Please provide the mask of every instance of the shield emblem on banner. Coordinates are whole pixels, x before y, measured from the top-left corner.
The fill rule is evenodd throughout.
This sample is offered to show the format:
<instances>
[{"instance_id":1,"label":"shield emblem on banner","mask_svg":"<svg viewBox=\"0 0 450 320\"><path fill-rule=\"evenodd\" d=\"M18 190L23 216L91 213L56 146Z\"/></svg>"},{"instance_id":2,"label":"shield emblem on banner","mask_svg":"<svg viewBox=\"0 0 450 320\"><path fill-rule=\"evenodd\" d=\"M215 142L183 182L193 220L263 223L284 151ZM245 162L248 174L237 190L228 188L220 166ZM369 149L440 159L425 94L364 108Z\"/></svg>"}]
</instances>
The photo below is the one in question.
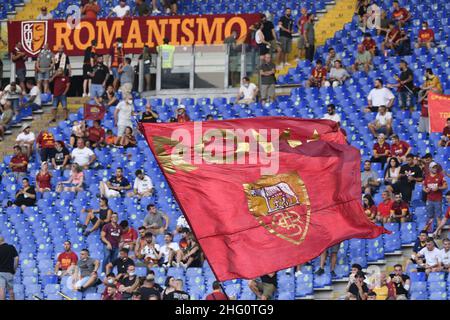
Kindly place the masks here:
<instances>
[{"instance_id":1,"label":"shield emblem on banner","mask_svg":"<svg viewBox=\"0 0 450 320\"><path fill-rule=\"evenodd\" d=\"M23 21L21 24L21 42L23 47L26 52L32 55L38 54L44 45L47 41L48 21Z\"/></svg>"}]
</instances>

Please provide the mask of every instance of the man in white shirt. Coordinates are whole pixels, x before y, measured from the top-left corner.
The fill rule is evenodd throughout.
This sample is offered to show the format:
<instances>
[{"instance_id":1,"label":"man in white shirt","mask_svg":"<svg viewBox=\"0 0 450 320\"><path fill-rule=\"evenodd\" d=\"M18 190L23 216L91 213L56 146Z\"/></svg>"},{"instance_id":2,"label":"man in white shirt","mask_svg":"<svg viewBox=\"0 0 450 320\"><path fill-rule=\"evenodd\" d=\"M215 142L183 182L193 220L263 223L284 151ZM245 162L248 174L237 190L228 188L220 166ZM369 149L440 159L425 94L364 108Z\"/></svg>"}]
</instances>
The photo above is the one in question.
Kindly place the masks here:
<instances>
[{"instance_id":1,"label":"man in white shirt","mask_svg":"<svg viewBox=\"0 0 450 320\"><path fill-rule=\"evenodd\" d=\"M125 0L120 0L119 5L115 6L111 11L108 16L109 18L113 13L119 18L123 18L128 16L130 12L130 7L127 5Z\"/></svg>"},{"instance_id":2,"label":"man in white shirt","mask_svg":"<svg viewBox=\"0 0 450 320\"><path fill-rule=\"evenodd\" d=\"M450 272L450 239L447 238L443 240L443 249L441 249L441 255L442 271L449 272Z\"/></svg>"},{"instance_id":3,"label":"man in white shirt","mask_svg":"<svg viewBox=\"0 0 450 320\"><path fill-rule=\"evenodd\" d=\"M382 105L380 105L378 110L379 110L376 117L374 121L368 124L368 127L374 137L376 137L381 133L386 134L384 135L389 136L392 131L392 113L387 111L387 110L386 106Z\"/></svg>"},{"instance_id":4,"label":"man in white shirt","mask_svg":"<svg viewBox=\"0 0 450 320\"><path fill-rule=\"evenodd\" d=\"M71 153L71 157L73 161L73 163L77 163L79 165L84 169L89 169L89 168L96 160L96 156L93 151L85 146L85 142L83 139L79 138L78 140L77 138L77 148L74 148Z\"/></svg>"},{"instance_id":5,"label":"man in white shirt","mask_svg":"<svg viewBox=\"0 0 450 320\"><path fill-rule=\"evenodd\" d=\"M183 214L179 216L176 223L176 232L181 234L183 229L190 229L189 225L186 220Z\"/></svg>"},{"instance_id":6,"label":"man in white shirt","mask_svg":"<svg viewBox=\"0 0 450 320\"><path fill-rule=\"evenodd\" d=\"M41 9L41 13L37 16L37 20L49 20L53 19L53 15L52 14L48 12L47 7L43 6Z\"/></svg>"},{"instance_id":7,"label":"man in white shirt","mask_svg":"<svg viewBox=\"0 0 450 320\"><path fill-rule=\"evenodd\" d=\"M139 198L147 197L151 196L154 190L153 186L152 181L149 176L145 175L142 170L138 169L140 170L136 170L135 174L136 176L133 187L133 192L129 192L127 196L131 197L135 196Z\"/></svg>"},{"instance_id":8,"label":"man in white shirt","mask_svg":"<svg viewBox=\"0 0 450 320\"><path fill-rule=\"evenodd\" d=\"M44 112L42 109L41 97L41 93L39 88L34 82L34 80L30 79L26 81L26 86L29 91L28 97L28 101L22 106L25 107L31 107L33 112L33 113L40 114Z\"/></svg>"},{"instance_id":9,"label":"man in white shirt","mask_svg":"<svg viewBox=\"0 0 450 320\"><path fill-rule=\"evenodd\" d=\"M368 96L368 107L364 109L364 112L377 112L380 105L381 106L386 106L389 111L394 103L395 97L389 88L383 87L383 83L381 79L375 79L375 88L371 90Z\"/></svg>"},{"instance_id":10,"label":"man in white shirt","mask_svg":"<svg viewBox=\"0 0 450 320\"><path fill-rule=\"evenodd\" d=\"M0 95L1 100L2 99L9 100L16 114L18 113L19 103L21 97L22 99L22 88L15 83L16 82L11 82L10 84L5 87Z\"/></svg>"},{"instance_id":11,"label":"man in white shirt","mask_svg":"<svg viewBox=\"0 0 450 320\"><path fill-rule=\"evenodd\" d=\"M123 136L126 127L133 127L132 122L132 116L134 112L132 96L128 94L124 98L124 100L119 103L116 108L114 113L114 117L115 123L118 128L117 136L119 137Z\"/></svg>"},{"instance_id":12,"label":"man in white shirt","mask_svg":"<svg viewBox=\"0 0 450 320\"><path fill-rule=\"evenodd\" d=\"M327 112L323 117L322 119L325 119L334 121L339 123L341 120L340 115L336 113L335 109L335 105L333 104L329 104L327 107Z\"/></svg>"},{"instance_id":13,"label":"man in white shirt","mask_svg":"<svg viewBox=\"0 0 450 320\"><path fill-rule=\"evenodd\" d=\"M162 255L163 262L163 266L167 266L168 267L172 266L172 263L175 256L176 252L180 249L178 243L174 242L173 241L173 235L169 232L165 234L164 240L165 244L159 248Z\"/></svg>"},{"instance_id":14,"label":"man in white shirt","mask_svg":"<svg viewBox=\"0 0 450 320\"><path fill-rule=\"evenodd\" d=\"M424 269L427 275L431 272L439 272L441 269L441 252L435 245L433 238L427 238L426 247L420 250L415 258L418 260L418 266Z\"/></svg>"},{"instance_id":15,"label":"man in white shirt","mask_svg":"<svg viewBox=\"0 0 450 320\"><path fill-rule=\"evenodd\" d=\"M258 89L256 85L252 83L250 83L250 79L248 77L244 77L242 81L242 84L239 90L239 92L237 98L236 103L244 104L248 104L256 101L256 97L258 92Z\"/></svg>"},{"instance_id":16,"label":"man in white shirt","mask_svg":"<svg viewBox=\"0 0 450 320\"><path fill-rule=\"evenodd\" d=\"M30 129L30 125L25 123L22 127L22 132L17 136L16 141L18 145L22 147L22 149L29 159L33 150L33 146L35 141L35 135Z\"/></svg>"}]
</instances>

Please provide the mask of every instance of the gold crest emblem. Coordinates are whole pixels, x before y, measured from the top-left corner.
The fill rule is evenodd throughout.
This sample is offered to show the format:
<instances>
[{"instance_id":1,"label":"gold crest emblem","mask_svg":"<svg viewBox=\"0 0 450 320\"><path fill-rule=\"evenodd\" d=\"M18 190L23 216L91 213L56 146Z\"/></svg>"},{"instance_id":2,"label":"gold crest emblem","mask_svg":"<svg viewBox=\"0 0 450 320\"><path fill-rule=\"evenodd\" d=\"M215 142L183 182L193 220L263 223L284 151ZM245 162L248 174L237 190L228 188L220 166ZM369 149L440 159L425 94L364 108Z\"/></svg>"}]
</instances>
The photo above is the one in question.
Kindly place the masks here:
<instances>
[{"instance_id":1,"label":"gold crest emblem","mask_svg":"<svg viewBox=\"0 0 450 320\"><path fill-rule=\"evenodd\" d=\"M47 41L47 21L23 21L21 24L21 42L23 47L25 51L32 55L39 53L42 48Z\"/></svg>"},{"instance_id":2,"label":"gold crest emblem","mask_svg":"<svg viewBox=\"0 0 450 320\"><path fill-rule=\"evenodd\" d=\"M271 233L294 244L298 245L302 243L306 236L309 227L311 210L309 198L303 181L296 172L271 176L264 176L254 183L243 185L247 198L249 210L259 223L267 229Z\"/></svg>"}]
</instances>

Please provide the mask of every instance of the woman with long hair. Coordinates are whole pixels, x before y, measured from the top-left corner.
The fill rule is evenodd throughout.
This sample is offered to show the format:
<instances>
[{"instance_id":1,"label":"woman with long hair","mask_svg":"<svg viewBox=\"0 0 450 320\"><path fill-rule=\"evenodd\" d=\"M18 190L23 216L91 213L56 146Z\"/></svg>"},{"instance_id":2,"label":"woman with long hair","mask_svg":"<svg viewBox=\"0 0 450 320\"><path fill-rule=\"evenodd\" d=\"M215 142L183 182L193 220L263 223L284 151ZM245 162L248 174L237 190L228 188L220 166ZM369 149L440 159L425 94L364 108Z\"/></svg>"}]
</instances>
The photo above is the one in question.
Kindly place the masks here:
<instances>
[{"instance_id":1,"label":"woman with long hair","mask_svg":"<svg viewBox=\"0 0 450 320\"><path fill-rule=\"evenodd\" d=\"M377 208L371 195L366 194L366 195L363 196L363 204L364 210L367 216L370 221L375 222L376 220L377 212Z\"/></svg>"},{"instance_id":2,"label":"woman with long hair","mask_svg":"<svg viewBox=\"0 0 450 320\"><path fill-rule=\"evenodd\" d=\"M82 169L78 164L75 163L71 165L71 170L69 180L59 183L56 191L59 192L66 191L71 192L75 192L82 191L84 188L84 175Z\"/></svg>"},{"instance_id":3,"label":"woman with long hair","mask_svg":"<svg viewBox=\"0 0 450 320\"><path fill-rule=\"evenodd\" d=\"M385 181L386 189L391 193L396 193L400 192L400 187L399 189L400 181L400 170L401 168L400 163L397 158L392 157L389 161L388 166L386 169L385 174Z\"/></svg>"},{"instance_id":4,"label":"woman with long hair","mask_svg":"<svg viewBox=\"0 0 450 320\"><path fill-rule=\"evenodd\" d=\"M51 191L51 182L52 174L49 172L48 167L48 162L44 161L43 163L42 161L41 167L39 171L36 176L36 184L37 186L36 191L42 193Z\"/></svg>"}]
</instances>

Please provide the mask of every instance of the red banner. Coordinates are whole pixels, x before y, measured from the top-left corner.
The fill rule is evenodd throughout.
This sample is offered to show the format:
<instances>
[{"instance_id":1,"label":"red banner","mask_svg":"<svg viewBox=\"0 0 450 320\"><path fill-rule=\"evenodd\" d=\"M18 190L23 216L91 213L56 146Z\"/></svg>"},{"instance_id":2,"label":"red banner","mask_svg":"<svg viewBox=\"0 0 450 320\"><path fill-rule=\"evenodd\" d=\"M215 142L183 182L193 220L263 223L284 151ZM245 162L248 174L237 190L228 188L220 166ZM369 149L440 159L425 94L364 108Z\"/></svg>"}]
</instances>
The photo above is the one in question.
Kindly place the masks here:
<instances>
[{"instance_id":1,"label":"red banner","mask_svg":"<svg viewBox=\"0 0 450 320\"><path fill-rule=\"evenodd\" d=\"M446 95L438 94L431 92L429 92L428 97L428 109L430 121L430 132L437 132L442 133L443 129L446 125L447 118L450 118L450 95Z\"/></svg>"},{"instance_id":2,"label":"red banner","mask_svg":"<svg viewBox=\"0 0 450 320\"><path fill-rule=\"evenodd\" d=\"M364 212L361 203L360 152L356 149L347 145L335 122L327 120L298 119L281 117L258 118L203 122L200 126L192 122L181 124L173 123L165 124L140 123L141 130L164 173L213 271L220 281L238 278L249 279L297 265L315 258L328 247L350 238L374 238L387 231L369 221ZM261 157L251 160L256 153L252 146L255 138ZM265 153L278 162L277 167L266 161ZM263 173L262 169L268 166L275 170L270 173Z\"/></svg>"},{"instance_id":3,"label":"red banner","mask_svg":"<svg viewBox=\"0 0 450 320\"><path fill-rule=\"evenodd\" d=\"M125 53L142 53L143 46L147 44L151 49L163 43L165 37L169 39L171 45L198 45L221 44L233 31L237 32L238 42L244 42L248 37L248 28L260 19L260 14L225 14L221 15L181 16L159 17L137 17L120 19L114 18L91 20L93 19L83 19L74 27L65 20L35 21L8 21L8 34L9 48L11 52L17 43L21 42L26 52L31 56L37 55L45 43L49 43L49 48L53 51L57 51L62 44L65 48L66 55L83 55L85 49L90 46L92 40L97 39L98 44L96 48L98 53L107 54L112 44L118 37L123 37Z\"/></svg>"},{"instance_id":4,"label":"red banner","mask_svg":"<svg viewBox=\"0 0 450 320\"><path fill-rule=\"evenodd\" d=\"M84 106L84 119L87 120L103 120L104 116L106 112L106 108L103 106L86 104Z\"/></svg>"}]
</instances>

